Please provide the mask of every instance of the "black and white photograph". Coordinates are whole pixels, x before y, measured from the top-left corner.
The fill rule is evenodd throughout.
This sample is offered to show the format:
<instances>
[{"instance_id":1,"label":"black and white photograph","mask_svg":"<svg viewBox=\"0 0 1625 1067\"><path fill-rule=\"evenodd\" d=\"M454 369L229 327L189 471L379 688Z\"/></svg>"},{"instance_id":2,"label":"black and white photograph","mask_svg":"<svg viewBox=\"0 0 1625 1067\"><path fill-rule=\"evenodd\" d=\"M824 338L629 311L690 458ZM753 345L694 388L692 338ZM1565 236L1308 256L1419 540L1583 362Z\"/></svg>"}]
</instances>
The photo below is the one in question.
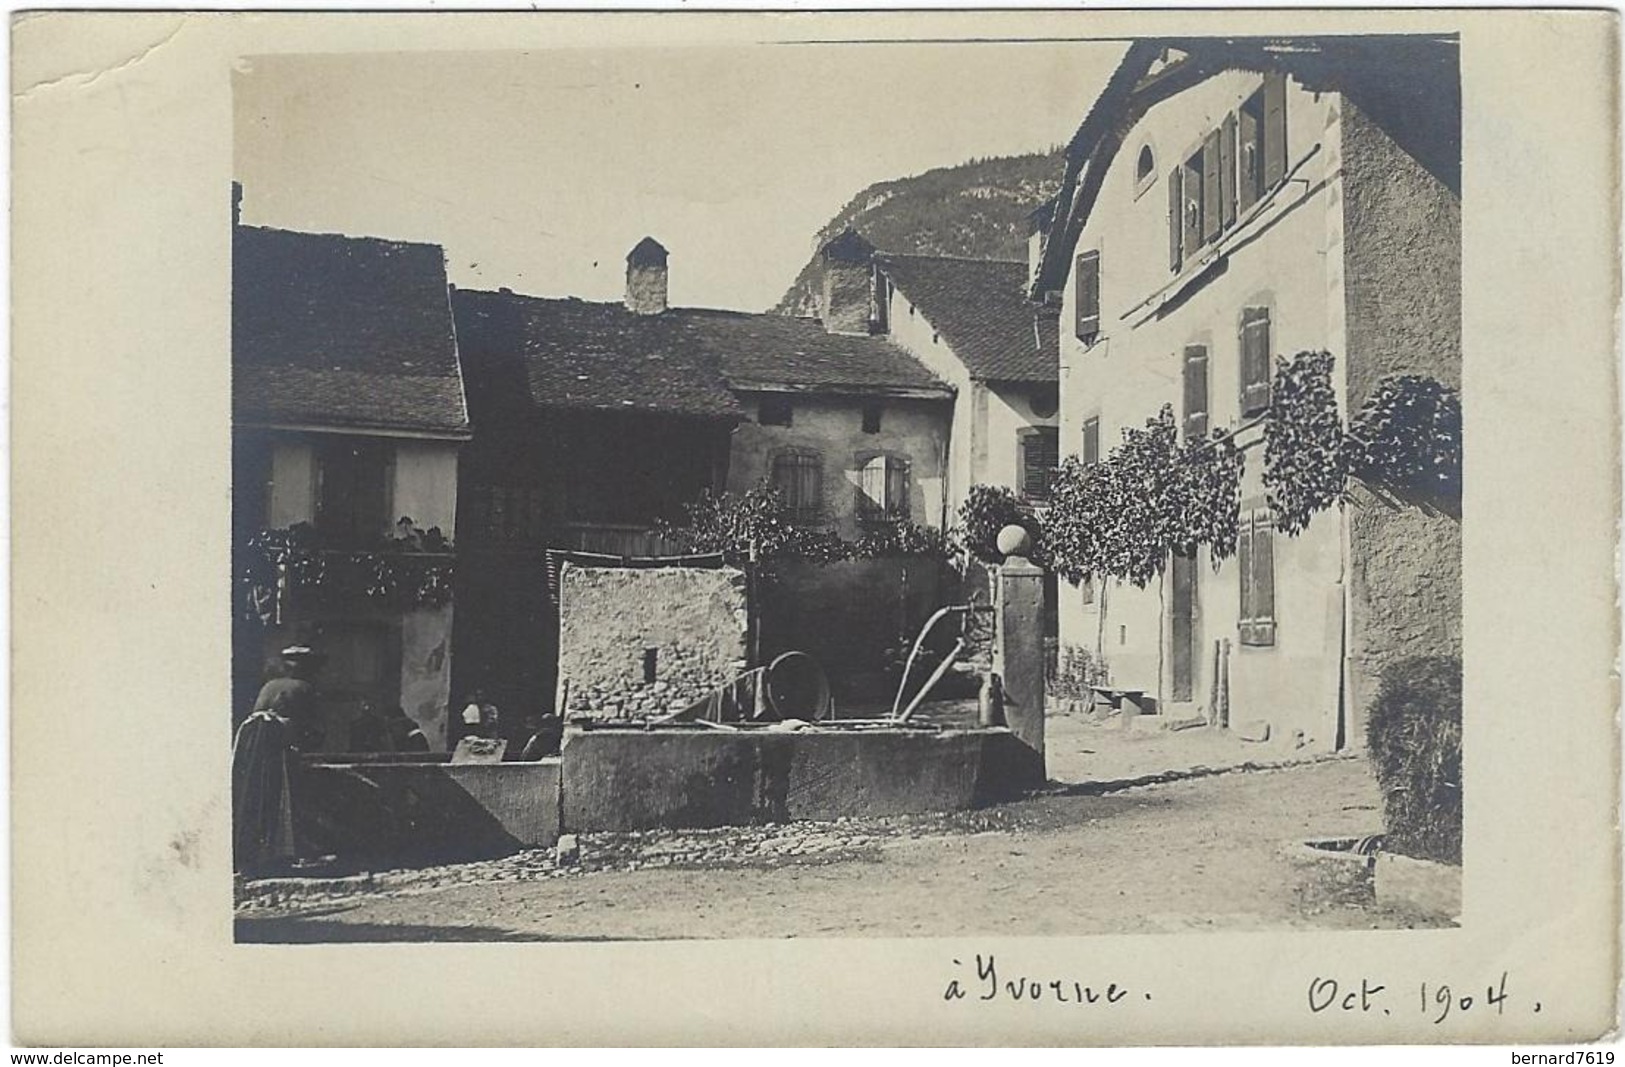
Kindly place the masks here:
<instances>
[{"instance_id":1,"label":"black and white photograph","mask_svg":"<svg viewBox=\"0 0 1625 1067\"><path fill-rule=\"evenodd\" d=\"M12 1042L36 1050L603 1046L1260 1046L1588 1044L1617 1036L1620 952L1620 237L1618 17L1593 11L1281 10L26 12L12 20L10 716Z\"/></svg>"},{"instance_id":2,"label":"black and white photograph","mask_svg":"<svg viewBox=\"0 0 1625 1067\"><path fill-rule=\"evenodd\" d=\"M235 70L232 208L233 793L238 939L254 941L648 939L1449 927L1459 916L1461 849L1461 150L1459 42L1449 35L1363 35L531 52L246 57Z\"/></svg>"}]
</instances>

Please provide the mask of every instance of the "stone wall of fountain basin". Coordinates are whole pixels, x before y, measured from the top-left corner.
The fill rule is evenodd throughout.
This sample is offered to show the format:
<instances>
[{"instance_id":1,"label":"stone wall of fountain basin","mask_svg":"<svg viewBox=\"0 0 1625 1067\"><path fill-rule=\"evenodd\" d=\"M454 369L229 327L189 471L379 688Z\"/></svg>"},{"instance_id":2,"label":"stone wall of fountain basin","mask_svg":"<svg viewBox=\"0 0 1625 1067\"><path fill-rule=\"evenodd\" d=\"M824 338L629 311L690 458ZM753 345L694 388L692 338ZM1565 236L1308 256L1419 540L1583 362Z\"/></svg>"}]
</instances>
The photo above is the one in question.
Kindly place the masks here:
<instances>
[{"instance_id":1,"label":"stone wall of fountain basin","mask_svg":"<svg viewBox=\"0 0 1625 1067\"><path fill-rule=\"evenodd\" d=\"M568 832L708 827L775 822L961 811L1007 798L1043 784L1042 763L1005 728L952 731L898 729L773 731L768 729L706 730L571 729L563 747L563 824Z\"/></svg>"},{"instance_id":2,"label":"stone wall of fountain basin","mask_svg":"<svg viewBox=\"0 0 1625 1067\"><path fill-rule=\"evenodd\" d=\"M451 764L443 754L439 760L337 762L341 756L299 767L296 785L296 811L312 837L326 850L354 859L405 862L449 861L510 853L523 848L552 847L560 835L561 759L487 764Z\"/></svg>"},{"instance_id":3,"label":"stone wall of fountain basin","mask_svg":"<svg viewBox=\"0 0 1625 1067\"><path fill-rule=\"evenodd\" d=\"M1008 730L816 729L797 731L571 727L560 757L534 762L455 764L438 760L341 762L340 756L300 767L297 796L301 820L324 850L356 859L402 862L449 861L554 845L561 833L668 828L697 828L777 822L962 811L1012 797L1043 784L1042 764Z\"/></svg>"}]
</instances>

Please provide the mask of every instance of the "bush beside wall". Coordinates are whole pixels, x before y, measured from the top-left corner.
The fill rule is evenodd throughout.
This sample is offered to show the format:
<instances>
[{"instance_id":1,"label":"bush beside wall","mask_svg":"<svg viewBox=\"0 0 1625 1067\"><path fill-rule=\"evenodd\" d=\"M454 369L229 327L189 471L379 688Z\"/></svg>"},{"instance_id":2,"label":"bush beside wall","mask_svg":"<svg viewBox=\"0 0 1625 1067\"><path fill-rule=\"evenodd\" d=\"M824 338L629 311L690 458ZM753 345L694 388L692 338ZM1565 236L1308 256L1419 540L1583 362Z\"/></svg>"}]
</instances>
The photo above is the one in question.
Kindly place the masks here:
<instances>
[{"instance_id":1,"label":"bush beside wall","mask_svg":"<svg viewBox=\"0 0 1625 1067\"><path fill-rule=\"evenodd\" d=\"M1367 723L1367 747L1383 796L1385 823L1384 849L1417 858L1459 865L1462 857L1461 662L1455 657L1417 657L1394 661L1383 672Z\"/></svg>"}]
</instances>

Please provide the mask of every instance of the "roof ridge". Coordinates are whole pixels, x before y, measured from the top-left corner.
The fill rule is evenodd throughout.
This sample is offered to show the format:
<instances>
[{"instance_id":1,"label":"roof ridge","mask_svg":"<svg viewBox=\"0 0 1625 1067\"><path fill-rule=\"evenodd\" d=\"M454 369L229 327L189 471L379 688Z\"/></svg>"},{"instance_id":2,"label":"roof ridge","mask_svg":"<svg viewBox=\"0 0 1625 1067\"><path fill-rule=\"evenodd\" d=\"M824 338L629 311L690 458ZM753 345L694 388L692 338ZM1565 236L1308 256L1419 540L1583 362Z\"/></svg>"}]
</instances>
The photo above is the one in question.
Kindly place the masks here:
<instances>
[{"instance_id":1,"label":"roof ridge","mask_svg":"<svg viewBox=\"0 0 1625 1067\"><path fill-rule=\"evenodd\" d=\"M901 258L916 259L924 259L987 264L1026 266L1026 261L1021 259L990 258L921 253L880 253L877 258L886 259L897 259Z\"/></svg>"},{"instance_id":2,"label":"roof ridge","mask_svg":"<svg viewBox=\"0 0 1625 1067\"><path fill-rule=\"evenodd\" d=\"M508 287L500 287L496 290L468 288L454 285L452 287L457 293L498 298L517 298L522 300L541 301L556 303L573 303L600 306L622 306L621 301L595 301L571 295L555 296L519 292Z\"/></svg>"},{"instance_id":3,"label":"roof ridge","mask_svg":"<svg viewBox=\"0 0 1625 1067\"><path fill-rule=\"evenodd\" d=\"M349 234L333 231L310 231L289 229L281 227L240 224L235 229L242 231L249 231L265 234L277 234L301 237L336 238L348 241L365 242L437 250L444 256L444 246L438 242L413 240L364 234Z\"/></svg>"}]
</instances>

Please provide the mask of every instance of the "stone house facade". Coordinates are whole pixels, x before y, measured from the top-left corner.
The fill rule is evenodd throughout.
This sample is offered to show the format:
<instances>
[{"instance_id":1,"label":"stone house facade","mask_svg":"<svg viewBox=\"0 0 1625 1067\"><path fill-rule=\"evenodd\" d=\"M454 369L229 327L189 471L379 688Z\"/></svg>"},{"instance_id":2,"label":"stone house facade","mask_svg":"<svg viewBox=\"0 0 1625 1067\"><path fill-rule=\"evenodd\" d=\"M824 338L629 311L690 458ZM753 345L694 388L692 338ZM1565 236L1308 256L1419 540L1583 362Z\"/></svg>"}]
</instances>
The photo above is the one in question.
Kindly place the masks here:
<instances>
[{"instance_id":1,"label":"stone house facade","mask_svg":"<svg viewBox=\"0 0 1625 1067\"><path fill-rule=\"evenodd\" d=\"M1109 580L1061 590L1060 637L1108 666L1113 686L1144 689L1170 714L1204 713L1223 701L1233 721L1266 722L1274 733L1322 750L1364 744L1364 714L1384 665L1400 655L1461 655L1460 508L1443 501L1398 501L1356 483L1346 504L1320 513L1297 537L1274 530L1262 485L1261 415L1268 410L1274 357L1324 349L1335 357L1335 387L1343 417L1357 410L1385 374L1420 373L1460 389L1460 87L1454 41L1411 38L1377 41L1144 41L1134 44L1069 147L1069 165L1053 218L1039 218L1030 292L1061 315L1061 451L1092 462L1168 402L1185 437L1228 427L1246 451L1239 554L1215 566L1204 547L1194 559L1176 558L1146 590Z\"/></svg>"},{"instance_id":2,"label":"stone house facade","mask_svg":"<svg viewBox=\"0 0 1625 1067\"><path fill-rule=\"evenodd\" d=\"M234 225L233 264L233 714L246 715L269 662L290 642L310 643L327 657L320 683L329 749L348 747L348 724L363 700L404 709L433 741L443 741L450 690L452 610L448 595L418 597L406 586L451 564L456 528L459 452L470 433L442 250L438 246ZM303 529L324 576L319 586L305 586L286 575L262 587L242 582L257 534ZM377 573L395 574L401 584L394 595L373 595Z\"/></svg>"}]
</instances>

